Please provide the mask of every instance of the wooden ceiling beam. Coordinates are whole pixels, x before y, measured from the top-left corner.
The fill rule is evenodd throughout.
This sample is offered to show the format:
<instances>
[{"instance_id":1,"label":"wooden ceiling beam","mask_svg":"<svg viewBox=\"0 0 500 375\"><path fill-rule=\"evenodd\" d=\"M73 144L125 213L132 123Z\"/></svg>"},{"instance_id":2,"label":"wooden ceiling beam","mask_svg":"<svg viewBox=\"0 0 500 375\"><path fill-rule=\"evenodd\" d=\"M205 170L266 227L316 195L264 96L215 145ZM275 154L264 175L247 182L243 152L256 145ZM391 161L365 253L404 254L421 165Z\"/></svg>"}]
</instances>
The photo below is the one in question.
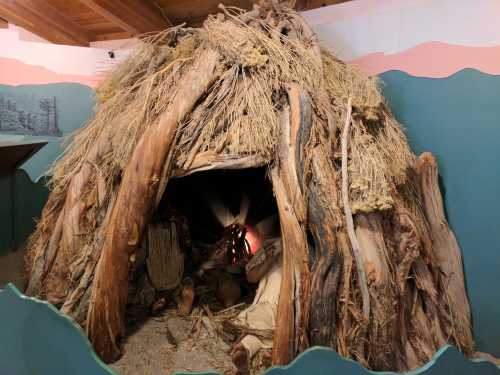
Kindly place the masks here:
<instances>
[{"instance_id":1,"label":"wooden ceiling beam","mask_svg":"<svg viewBox=\"0 0 500 375\"><path fill-rule=\"evenodd\" d=\"M52 30L47 27L43 25L37 25L25 15L20 15L13 9L2 1L0 1L0 17L1 17L9 22L25 29L49 41L54 43L65 44L72 44L66 37L59 35Z\"/></svg>"},{"instance_id":2,"label":"wooden ceiling beam","mask_svg":"<svg viewBox=\"0 0 500 375\"><path fill-rule=\"evenodd\" d=\"M145 21L149 23L157 31L163 30L174 25L172 23L168 18L165 13L165 9L146 0L140 1L126 1L125 6L129 8L129 10L139 17L141 21Z\"/></svg>"},{"instance_id":3,"label":"wooden ceiling beam","mask_svg":"<svg viewBox=\"0 0 500 375\"><path fill-rule=\"evenodd\" d=\"M33 9L27 0L0 0L0 17L37 35L53 43L61 44L85 46L89 46L90 38L88 32L84 32L76 27L72 22L59 13L56 15L51 7L44 2L34 1L35 5Z\"/></svg>"},{"instance_id":4,"label":"wooden ceiling beam","mask_svg":"<svg viewBox=\"0 0 500 375\"><path fill-rule=\"evenodd\" d=\"M79 0L94 11L120 27L126 31L136 35L144 33L163 30L173 25L166 17L161 14L160 9L155 10L153 6L144 0L128 0L124 1L116 0Z\"/></svg>"},{"instance_id":5,"label":"wooden ceiling beam","mask_svg":"<svg viewBox=\"0 0 500 375\"><path fill-rule=\"evenodd\" d=\"M95 39L95 35L80 25L51 5L47 1L31 0L16 0L22 5L33 13L35 13L41 18L56 28L74 38L83 45L87 45Z\"/></svg>"},{"instance_id":6,"label":"wooden ceiling beam","mask_svg":"<svg viewBox=\"0 0 500 375\"><path fill-rule=\"evenodd\" d=\"M8 28L8 21L3 19L4 18L0 18L0 29L2 28L6 29L4 28Z\"/></svg>"}]
</instances>

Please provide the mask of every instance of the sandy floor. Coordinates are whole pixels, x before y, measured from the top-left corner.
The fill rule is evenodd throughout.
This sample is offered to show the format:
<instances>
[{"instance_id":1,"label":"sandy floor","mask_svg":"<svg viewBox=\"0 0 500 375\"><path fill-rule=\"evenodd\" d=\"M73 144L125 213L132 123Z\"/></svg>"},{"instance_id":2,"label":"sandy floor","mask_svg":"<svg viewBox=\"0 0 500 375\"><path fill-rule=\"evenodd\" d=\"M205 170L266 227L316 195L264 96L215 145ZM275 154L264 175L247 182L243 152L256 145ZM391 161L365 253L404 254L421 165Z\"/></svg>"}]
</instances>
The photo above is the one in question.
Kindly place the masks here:
<instances>
[{"instance_id":1,"label":"sandy floor","mask_svg":"<svg viewBox=\"0 0 500 375\"><path fill-rule=\"evenodd\" d=\"M169 310L163 316L150 318L129 336L125 345L125 354L120 360L111 366L121 375L166 375L178 372L188 372L214 370L222 374L232 374L236 372L232 364L228 352L230 348L222 339L215 337L208 321L203 321L202 328L196 333L191 333L192 321L186 318L179 317L174 310Z\"/></svg>"},{"instance_id":2,"label":"sandy floor","mask_svg":"<svg viewBox=\"0 0 500 375\"><path fill-rule=\"evenodd\" d=\"M25 283L24 278L24 251L19 250L15 252L12 252L7 255L0 257L0 288L2 288L6 283L11 282L15 284L18 289L22 291L24 288Z\"/></svg>"}]
</instances>

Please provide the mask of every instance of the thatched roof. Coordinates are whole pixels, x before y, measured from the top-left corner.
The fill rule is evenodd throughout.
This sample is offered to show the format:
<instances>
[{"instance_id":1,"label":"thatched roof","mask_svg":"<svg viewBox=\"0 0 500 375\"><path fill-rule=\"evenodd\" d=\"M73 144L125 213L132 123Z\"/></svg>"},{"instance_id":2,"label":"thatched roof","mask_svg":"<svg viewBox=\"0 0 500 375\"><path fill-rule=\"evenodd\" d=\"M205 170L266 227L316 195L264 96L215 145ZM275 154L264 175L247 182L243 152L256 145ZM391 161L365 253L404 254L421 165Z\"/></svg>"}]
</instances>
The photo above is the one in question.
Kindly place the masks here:
<instances>
[{"instance_id":1,"label":"thatched roof","mask_svg":"<svg viewBox=\"0 0 500 375\"><path fill-rule=\"evenodd\" d=\"M314 33L293 10L275 4L255 8L251 13L224 7L220 14L208 18L201 28L176 27L141 40L141 45L98 86L95 117L72 137L64 154L52 168L51 194L40 222L30 241L29 265L31 276L28 292L63 305L62 309L85 326L98 352L108 360L119 355L118 337L123 333L123 313L130 254L134 252L170 177L185 175L199 169L267 165L271 173L281 215L291 211L289 232L282 226L282 235L297 234L293 241L284 239L285 268L291 250L286 248L295 246L296 288L288 303L296 303L298 330L289 352L293 354L307 346L306 332L311 291L313 302L326 305L328 298L307 289L316 263L308 265L306 229L316 233L316 257L328 256L344 242L344 280L336 311L331 311L333 321L329 338L313 342L336 346L341 353L381 367L387 353L379 337L388 324L374 313L375 321L369 331L359 314L361 304L355 275L348 264L350 249L344 238L344 217L340 200L340 163L347 163L349 174L349 196L353 214L407 213L421 234L427 231L413 175L415 160L402 130L385 103L376 78L369 77L320 48ZM348 160L341 160L340 149L348 102L353 104ZM471 347L470 330L453 336L462 347ZM320 239L318 226L340 239ZM362 352L366 334L375 349ZM384 289L395 295L395 282L388 282ZM339 322L338 333L333 329L337 314ZM392 262L391 256L385 255L382 262ZM430 270L424 277L433 277L435 270ZM341 325L351 321L350 328ZM389 231L383 235L396 236Z\"/></svg>"}]
</instances>

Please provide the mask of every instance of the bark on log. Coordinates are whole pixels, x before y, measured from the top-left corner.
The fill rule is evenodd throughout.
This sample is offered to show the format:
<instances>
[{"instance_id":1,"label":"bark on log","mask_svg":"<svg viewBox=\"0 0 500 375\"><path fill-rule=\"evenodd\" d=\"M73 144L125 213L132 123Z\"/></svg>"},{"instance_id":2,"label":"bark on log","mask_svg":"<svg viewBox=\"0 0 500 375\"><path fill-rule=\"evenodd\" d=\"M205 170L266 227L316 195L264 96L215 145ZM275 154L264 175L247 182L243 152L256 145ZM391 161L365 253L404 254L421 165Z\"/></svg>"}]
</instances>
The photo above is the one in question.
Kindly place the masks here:
<instances>
[{"instance_id":1,"label":"bark on log","mask_svg":"<svg viewBox=\"0 0 500 375\"><path fill-rule=\"evenodd\" d=\"M458 243L446 220L443 202L439 187L437 161L431 153L424 153L419 157L418 168L425 213L430 226L430 233L433 243L433 248L435 257L434 261L440 268L442 275L441 283L448 299L452 326L452 335L460 349L470 356L474 351L474 345L471 325L470 308L466 292L461 253Z\"/></svg>"},{"instance_id":2,"label":"bark on log","mask_svg":"<svg viewBox=\"0 0 500 375\"><path fill-rule=\"evenodd\" d=\"M38 236L33 242L28 250L26 262L28 270L29 278L25 291L25 294L32 296L41 296L42 292L42 280L45 275L46 269L45 265L48 251L48 244L53 231L49 235L49 230L52 231L57 225L62 207L58 203L53 192L49 197L48 201L43 210L41 215L43 219L38 225ZM60 236L61 227L58 231L58 236Z\"/></svg>"},{"instance_id":3,"label":"bark on log","mask_svg":"<svg viewBox=\"0 0 500 375\"><path fill-rule=\"evenodd\" d=\"M395 333L397 328L396 311L397 294L393 287L388 251L386 247L383 233L382 218L379 212L368 213L359 213L355 215L356 235L360 245L360 251L367 279L368 288L370 295L370 320L368 326L368 339L369 343L367 357L372 358L371 363L374 369L393 368L396 350L394 341ZM386 350L392 346L393 350Z\"/></svg>"},{"instance_id":4,"label":"bark on log","mask_svg":"<svg viewBox=\"0 0 500 375\"><path fill-rule=\"evenodd\" d=\"M366 364L367 362L363 352L360 352L354 349L357 347L356 342L359 339L357 334L352 334L357 331L356 321L352 318L358 318L353 316L352 300L351 281L353 277L353 260L352 251L350 246L346 228L340 228L337 234L337 241L339 250L342 254L343 259L341 276L339 286L337 305L337 343L336 350L343 356L348 358L351 357L356 358L362 363Z\"/></svg>"},{"instance_id":5,"label":"bark on log","mask_svg":"<svg viewBox=\"0 0 500 375\"><path fill-rule=\"evenodd\" d=\"M189 167L185 168L178 168L173 171L172 177L184 177L197 172L220 169L240 169L255 168L263 166L266 164L266 160L258 155L238 156L240 155L221 155L211 151L207 151L196 154L194 160L190 162Z\"/></svg>"},{"instance_id":6,"label":"bark on log","mask_svg":"<svg viewBox=\"0 0 500 375\"><path fill-rule=\"evenodd\" d=\"M429 359L428 354L434 352L444 345L445 341L439 317L438 301L438 292L435 278L432 271L432 245L429 237L425 218L417 203L421 200L418 190L408 190L408 185L403 194L394 193L393 197L394 201L393 209L384 215L384 238L389 252L394 286L396 306L397 322L394 333L394 342L395 368L399 371L408 371L416 368ZM413 181L409 182L413 187Z\"/></svg>"},{"instance_id":7,"label":"bark on log","mask_svg":"<svg viewBox=\"0 0 500 375\"><path fill-rule=\"evenodd\" d=\"M143 230L154 210L159 187L159 180L166 163L172 163L172 146L178 125L192 109L198 100L216 79L220 73L218 66L218 54L212 50L205 50L195 61L180 81L178 89L165 113L152 125L146 130L135 149L124 173L120 188L106 232L101 255L96 271L87 320L87 332L96 352L107 362L115 360L121 355L120 340L124 333L124 315L128 292L129 258L139 243Z\"/></svg>"},{"instance_id":8,"label":"bark on log","mask_svg":"<svg viewBox=\"0 0 500 375\"><path fill-rule=\"evenodd\" d=\"M363 309L364 329L363 335L366 331L366 326L368 325L370 314L370 299L367 285L366 274L361 254L361 250L355 234L353 221L349 198L349 185L347 164L348 162L348 143L351 120L352 103L352 99L348 98L346 119L342 133L341 145L342 159L342 198L347 230L351 244L356 266L359 286L362 298ZM360 343L360 348L357 350L362 353L364 352L363 343Z\"/></svg>"},{"instance_id":9,"label":"bark on log","mask_svg":"<svg viewBox=\"0 0 500 375\"><path fill-rule=\"evenodd\" d=\"M409 339L409 332L415 332L410 323L412 314L414 299L412 295L411 279L414 277L411 273L413 264L420 255L422 244L422 240L416 227L408 211L404 207L397 195L394 199L394 209L387 215L384 228L384 234L387 245L391 250L391 260L393 263L393 279L398 293L396 311L397 309L397 330L394 334L395 369L401 372L416 368L422 363L417 355L416 350Z\"/></svg>"},{"instance_id":10,"label":"bark on log","mask_svg":"<svg viewBox=\"0 0 500 375\"><path fill-rule=\"evenodd\" d=\"M280 218L281 234L283 245L283 269L278 306L275 333L273 343L273 351L272 360L274 365L282 365L287 364L294 358L295 352L295 337L297 334L295 325L296 313L294 304L298 282L296 278L293 255L296 250L296 245L300 246L301 234L301 227L296 217L293 213L292 204L279 172L277 168L272 168L270 172L273 188L277 203Z\"/></svg>"},{"instance_id":11,"label":"bark on log","mask_svg":"<svg viewBox=\"0 0 500 375\"><path fill-rule=\"evenodd\" d=\"M93 171L92 165L86 163L81 167L80 171L73 176L67 192L64 207L59 218L64 224L61 228L61 232L58 236L57 230L54 231L49 244L49 259L46 263L46 279L44 280L47 300L58 305L66 299L69 287L69 276L71 259L76 252L82 250L82 235L88 231L88 227L85 215L86 209L85 197L87 196L89 187L88 182ZM50 258L54 257L53 262Z\"/></svg>"},{"instance_id":12,"label":"bark on log","mask_svg":"<svg viewBox=\"0 0 500 375\"><path fill-rule=\"evenodd\" d=\"M99 227L99 231L94 243L89 246L91 246L85 258L86 262L82 266L82 274L80 278L75 278L73 287L61 309L62 312L71 316L84 328L86 327L86 320L90 298L91 287L96 267L99 260L104 239L104 233L109 221L114 205L116 198L116 191L113 191L107 205L101 207L100 210L104 217Z\"/></svg>"},{"instance_id":13,"label":"bark on log","mask_svg":"<svg viewBox=\"0 0 500 375\"><path fill-rule=\"evenodd\" d=\"M336 327L337 311L337 295L340 277L342 271L343 255L338 243L338 231L342 224L342 220L340 208L340 198L338 193L336 172L328 157L330 153L321 146L317 146L311 152L312 175L308 195L308 226L314 240L314 250L315 260L311 268L311 304L309 324L310 345L320 345L335 348L337 343Z\"/></svg>"},{"instance_id":14,"label":"bark on log","mask_svg":"<svg viewBox=\"0 0 500 375\"><path fill-rule=\"evenodd\" d=\"M310 282L308 249L305 225L306 219L306 202L299 176L298 166L302 165L301 160L303 155L301 150L307 139L311 121L311 104L306 94L295 85L290 85L287 89L290 105L290 113L285 108L282 118L281 137L278 147L277 165L272 168L270 172L279 212L283 245L283 276L281 285L277 316L277 321L273 346L273 363L282 365L290 362L298 352L308 347L307 333L310 298Z\"/></svg>"},{"instance_id":15,"label":"bark on log","mask_svg":"<svg viewBox=\"0 0 500 375\"><path fill-rule=\"evenodd\" d=\"M35 269L31 272L26 294L36 296L43 293L48 301L56 305L64 301L68 291L69 281L68 273L71 254L77 253L80 249L79 239L85 231L86 223L85 213L88 208L84 202L89 189L89 181L95 173L94 166L104 154L108 153L112 147L111 139L116 130L108 127L89 151L76 174L72 177L65 196L64 204L56 213L51 214L57 217L49 238L41 238L38 242L39 250L35 250L36 254L33 262ZM50 217L44 208L42 217L50 221ZM50 198L46 208L54 209L50 203ZM52 192L51 197L58 197L57 192Z\"/></svg>"}]
</instances>

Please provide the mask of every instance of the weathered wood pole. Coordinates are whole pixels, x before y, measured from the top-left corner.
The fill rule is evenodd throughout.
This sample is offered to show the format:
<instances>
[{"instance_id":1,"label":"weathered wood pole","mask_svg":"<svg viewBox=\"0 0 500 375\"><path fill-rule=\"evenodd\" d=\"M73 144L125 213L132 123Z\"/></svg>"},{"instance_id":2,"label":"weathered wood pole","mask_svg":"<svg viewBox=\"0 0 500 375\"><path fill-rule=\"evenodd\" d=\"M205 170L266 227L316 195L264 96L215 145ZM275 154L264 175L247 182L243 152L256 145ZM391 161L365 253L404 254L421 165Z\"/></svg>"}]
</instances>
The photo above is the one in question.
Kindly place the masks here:
<instances>
[{"instance_id":1,"label":"weathered wood pole","mask_svg":"<svg viewBox=\"0 0 500 375\"><path fill-rule=\"evenodd\" d=\"M136 147L124 172L121 184L109 223L106 230L101 256L96 271L87 319L87 332L97 354L106 362L114 361L121 355L120 340L124 334L124 316L127 299L130 257L136 249L144 229L154 211L162 172L172 161L172 147L178 125L192 110L198 100L217 78L220 73L218 66L218 55L215 51L207 49L197 57L179 83L178 89L165 113L145 131Z\"/></svg>"},{"instance_id":2,"label":"weathered wood pole","mask_svg":"<svg viewBox=\"0 0 500 375\"><path fill-rule=\"evenodd\" d=\"M471 326L471 319L469 302L466 294L461 252L455 236L449 227L446 217L438 180L438 167L436 159L432 154L427 152L419 156L418 169L419 174L425 213L430 226L430 235L433 243L434 261L442 272L442 284L449 302L452 330L457 345L467 354L472 354L474 350L474 344Z\"/></svg>"},{"instance_id":3,"label":"weathered wood pole","mask_svg":"<svg viewBox=\"0 0 500 375\"><path fill-rule=\"evenodd\" d=\"M304 196L302 182L302 176L303 146L308 138L311 124L311 104L304 91L294 84L290 84L287 88L290 107L284 109L282 115L281 128L276 165L271 169L270 173L279 213L283 248L283 276L280 291L275 334L273 346L273 364L286 364L293 360L298 352L308 347L308 321L310 302L310 284L309 259L306 229L307 203Z\"/></svg>"}]
</instances>

